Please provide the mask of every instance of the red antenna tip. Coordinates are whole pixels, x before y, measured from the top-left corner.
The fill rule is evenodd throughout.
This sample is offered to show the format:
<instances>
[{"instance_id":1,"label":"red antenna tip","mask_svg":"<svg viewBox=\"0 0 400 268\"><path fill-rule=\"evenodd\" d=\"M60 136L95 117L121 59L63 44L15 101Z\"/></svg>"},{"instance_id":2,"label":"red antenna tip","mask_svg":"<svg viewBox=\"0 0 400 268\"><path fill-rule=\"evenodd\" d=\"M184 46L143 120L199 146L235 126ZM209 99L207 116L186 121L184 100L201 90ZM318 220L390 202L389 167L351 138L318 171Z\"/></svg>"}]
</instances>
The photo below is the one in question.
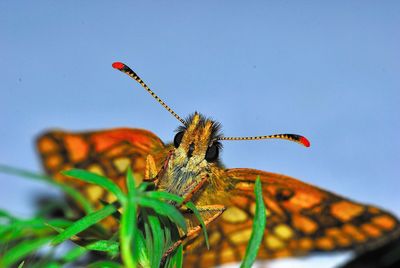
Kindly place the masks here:
<instances>
[{"instance_id":1,"label":"red antenna tip","mask_svg":"<svg viewBox=\"0 0 400 268\"><path fill-rule=\"evenodd\" d=\"M308 139L302 136L303 137L300 137L299 141L306 147L310 147L310 143Z\"/></svg>"},{"instance_id":2,"label":"red antenna tip","mask_svg":"<svg viewBox=\"0 0 400 268\"><path fill-rule=\"evenodd\" d=\"M121 70L125 67L125 64L124 64L120 62L114 62L112 65L112 67L116 69Z\"/></svg>"}]
</instances>

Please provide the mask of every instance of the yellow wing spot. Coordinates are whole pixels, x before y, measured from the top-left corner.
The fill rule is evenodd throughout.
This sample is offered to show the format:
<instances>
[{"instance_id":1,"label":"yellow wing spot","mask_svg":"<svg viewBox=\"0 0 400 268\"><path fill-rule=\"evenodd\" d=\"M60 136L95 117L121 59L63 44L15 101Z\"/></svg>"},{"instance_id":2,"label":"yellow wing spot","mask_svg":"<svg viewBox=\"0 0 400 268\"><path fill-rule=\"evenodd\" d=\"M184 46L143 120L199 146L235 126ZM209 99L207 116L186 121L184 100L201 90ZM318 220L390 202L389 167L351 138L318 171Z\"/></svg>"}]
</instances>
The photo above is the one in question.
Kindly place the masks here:
<instances>
[{"instance_id":1,"label":"yellow wing spot","mask_svg":"<svg viewBox=\"0 0 400 268\"><path fill-rule=\"evenodd\" d=\"M222 260L223 263L223 260L232 260L233 257L234 259L235 254L233 250L234 249L228 248L223 248L225 249L221 251L220 256Z\"/></svg>"},{"instance_id":2,"label":"yellow wing spot","mask_svg":"<svg viewBox=\"0 0 400 268\"><path fill-rule=\"evenodd\" d=\"M366 240L366 239L365 235L360 232L354 225L349 224L345 224L342 228L343 228L343 231L351 237L360 242Z\"/></svg>"},{"instance_id":3,"label":"yellow wing spot","mask_svg":"<svg viewBox=\"0 0 400 268\"><path fill-rule=\"evenodd\" d=\"M300 239L298 243L300 248L301 249L305 251L308 251L312 249L314 245L314 241L313 243L312 239L308 238L303 238L301 239Z\"/></svg>"},{"instance_id":4,"label":"yellow wing spot","mask_svg":"<svg viewBox=\"0 0 400 268\"><path fill-rule=\"evenodd\" d=\"M230 235L230 237L231 241L235 244L241 244L246 242L249 241L250 237L251 237L252 229L250 228L248 229L242 230L234 233Z\"/></svg>"},{"instance_id":5,"label":"yellow wing spot","mask_svg":"<svg viewBox=\"0 0 400 268\"><path fill-rule=\"evenodd\" d=\"M252 216L253 215L254 217L256 208L256 203L252 203L250 206L249 210Z\"/></svg>"},{"instance_id":6,"label":"yellow wing spot","mask_svg":"<svg viewBox=\"0 0 400 268\"><path fill-rule=\"evenodd\" d=\"M133 174L134 176L135 184L136 186L141 184L142 183L144 178L143 179L143 174L134 172Z\"/></svg>"},{"instance_id":7,"label":"yellow wing spot","mask_svg":"<svg viewBox=\"0 0 400 268\"><path fill-rule=\"evenodd\" d=\"M247 214L242 210L236 207L230 207L225 211L223 212L222 216L223 220L232 223L237 223L246 221L248 218Z\"/></svg>"},{"instance_id":8,"label":"yellow wing spot","mask_svg":"<svg viewBox=\"0 0 400 268\"><path fill-rule=\"evenodd\" d=\"M315 232L317 230L318 226L319 225L312 220L307 217L299 215L293 215L292 220L292 225L296 228L307 234L311 234Z\"/></svg>"},{"instance_id":9,"label":"yellow wing spot","mask_svg":"<svg viewBox=\"0 0 400 268\"><path fill-rule=\"evenodd\" d=\"M63 161L61 156L57 155L51 155L45 160L46 164L46 168L47 167L51 169L54 169L58 167Z\"/></svg>"},{"instance_id":10,"label":"yellow wing spot","mask_svg":"<svg viewBox=\"0 0 400 268\"><path fill-rule=\"evenodd\" d=\"M130 159L126 157L122 157L114 160L113 162L115 166L120 173L122 173L126 172L127 169L131 163Z\"/></svg>"},{"instance_id":11,"label":"yellow wing spot","mask_svg":"<svg viewBox=\"0 0 400 268\"><path fill-rule=\"evenodd\" d=\"M381 231L376 227L371 224L367 223L366 223L361 226L362 230L368 234L372 237L377 237L381 235Z\"/></svg>"},{"instance_id":12,"label":"yellow wing spot","mask_svg":"<svg viewBox=\"0 0 400 268\"><path fill-rule=\"evenodd\" d=\"M209 263L213 263L216 257L216 256L215 252L210 250L211 251L207 251L201 254L203 255L201 257L203 261L204 259L204 262Z\"/></svg>"},{"instance_id":13,"label":"yellow wing spot","mask_svg":"<svg viewBox=\"0 0 400 268\"><path fill-rule=\"evenodd\" d=\"M379 216L372 218L372 223L373 223L379 226L383 229L387 230L391 230L395 227L396 223L394 219L386 215L381 215L383 216Z\"/></svg>"},{"instance_id":14,"label":"yellow wing spot","mask_svg":"<svg viewBox=\"0 0 400 268\"><path fill-rule=\"evenodd\" d=\"M336 203L331 206L331 212L333 216L340 220L344 222L346 222L357 216L358 216L364 211L364 207L360 206L361 205L354 204L347 201L341 201Z\"/></svg>"},{"instance_id":15,"label":"yellow wing spot","mask_svg":"<svg viewBox=\"0 0 400 268\"><path fill-rule=\"evenodd\" d=\"M41 138L38 144L38 147L40 152L46 154L44 153L49 153L55 151L57 149L57 145L53 140L43 137L45 138Z\"/></svg>"},{"instance_id":16,"label":"yellow wing spot","mask_svg":"<svg viewBox=\"0 0 400 268\"><path fill-rule=\"evenodd\" d=\"M292 229L288 226L285 224L278 224L274 229L274 233L281 238L285 240L287 240L293 237L294 233Z\"/></svg>"},{"instance_id":17,"label":"yellow wing spot","mask_svg":"<svg viewBox=\"0 0 400 268\"><path fill-rule=\"evenodd\" d=\"M266 217L268 217L272 214L271 213L266 207Z\"/></svg>"},{"instance_id":18,"label":"yellow wing spot","mask_svg":"<svg viewBox=\"0 0 400 268\"><path fill-rule=\"evenodd\" d=\"M319 249L326 250L332 250L335 246L333 240L327 237L323 237L318 239L317 238L316 244Z\"/></svg>"},{"instance_id":19,"label":"yellow wing spot","mask_svg":"<svg viewBox=\"0 0 400 268\"><path fill-rule=\"evenodd\" d=\"M101 197L104 191L103 188L97 185L90 185L85 188L85 191L90 201L98 201L100 197Z\"/></svg>"},{"instance_id":20,"label":"yellow wing spot","mask_svg":"<svg viewBox=\"0 0 400 268\"><path fill-rule=\"evenodd\" d=\"M113 194L109 192L106 196L105 199L108 203L111 203L117 200L117 199L114 194Z\"/></svg>"},{"instance_id":21,"label":"yellow wing spot","mask_svg":"<svg viewBox=\"0 0 400 268\"><path fill-rule=\"evenodd\" d=\"M92 164L94 165L89 166L88 171L95 173L99 175L102 175L103 177L104 173L104 172L101 166L97 164Z\"/></svg>"},{"instance_id":22,"label":"yellow wing spot","mask_svg":"<svg viewBox=\"0 0 400 268\"><path fill-rule=\"evenodd\" d=\"M246 191L252 191L254 188L254 184L250 183L242 182L240 182L236 184L236 188L239 190Z\"/></svg>"},{"instance_id":23,"label":"yellow wing spot","mask_svg":"<svg viewBox=\"0 0 400 268\"><path fill-rule=\"evenodd\" d=\"M209 241L210 245L214 245L218 243L219 242L221 238L221 234L218 232L213 232L209 237Z\"/></svg>"},{"instance_id":24,"label":"yellow wing spot","mask_svg":"<svg viewBox=\"0 0 400 268\"><path fill-rule=\"evenodd\" d=\"M271 234L267 234L266 236L265 234L265 243L266 247L272 250L277 250L281 249L285 247L285 243L277 237L276 236Z\"/></svg>"}]
</instances>

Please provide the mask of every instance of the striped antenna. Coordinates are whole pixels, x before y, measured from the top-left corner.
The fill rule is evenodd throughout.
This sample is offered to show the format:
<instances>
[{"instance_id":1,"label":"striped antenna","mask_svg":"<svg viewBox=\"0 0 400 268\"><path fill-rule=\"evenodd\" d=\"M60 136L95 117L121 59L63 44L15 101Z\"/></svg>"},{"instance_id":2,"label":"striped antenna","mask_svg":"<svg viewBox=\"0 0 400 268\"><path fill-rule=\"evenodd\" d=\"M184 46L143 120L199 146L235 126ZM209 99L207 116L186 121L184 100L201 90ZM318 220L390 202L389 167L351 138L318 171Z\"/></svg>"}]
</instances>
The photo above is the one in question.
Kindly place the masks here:
<instances>
[{"instance_id":1,"label":"striped antenna","mask_svg":"<svg viewBox=\"0 0 400 268\"><path fill-rule=\"evenodd\" d=\"M126 65L120 62L113 62L112 67L126 74L135 80L140 84L141 84L143 88L147 90L153 98L154 98L168 111L177 119L184 125L186 125L186 122L177 114L166 104L153 92L139 76Z\"/></svg>"},{"instance_id":2,"label":"striped antenna","mask_svg":"<svg viewBox=\"0 0 400 268\"><path fill-rule=\"evenodd\" d=\"M259 136L245 137L221 137L216 139L219 140L252 140L271 139L281 139L296 142L306 147L310 147L310 143L307 138L304 137L296 134L278 134L274 135Z\"/></svg>"}]
</instances>

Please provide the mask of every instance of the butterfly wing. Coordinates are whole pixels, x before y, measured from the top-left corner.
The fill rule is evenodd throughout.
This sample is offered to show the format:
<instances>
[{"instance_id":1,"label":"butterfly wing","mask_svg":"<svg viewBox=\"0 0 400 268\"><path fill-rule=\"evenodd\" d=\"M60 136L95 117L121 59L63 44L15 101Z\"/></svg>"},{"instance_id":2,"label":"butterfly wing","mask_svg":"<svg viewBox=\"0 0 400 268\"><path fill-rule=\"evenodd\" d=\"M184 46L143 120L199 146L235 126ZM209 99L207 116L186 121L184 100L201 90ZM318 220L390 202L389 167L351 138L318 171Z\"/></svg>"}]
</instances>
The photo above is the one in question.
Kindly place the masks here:
<instances>
[{"instance_id":1,"label":"butterfly wing","mask_svg":"<svg viewBox=\"0 0 400 268\"><path fill-rule=\"evenodd\" d=\"M165 151L163 142L154 134L148 130L138 129L119 128L119 129L81 133L74 133L56 130L45 133L37 138L37 147L40 154L43 165L47 173L59 181L65 182L82 191L91 201L96 202L100 199L107 199L107 197L103 196L104 192L99 186L93 185L88 185L78 180L65 177L60 174L59 171L75 168L85 169L105 176L113 180L122 187L124 187L124 175L129 165L135 173L135 179L143 179L146 165L146 159L147 155L151 154L157 158L155 162L160 165ZM157 166L158 170L161 166Z\"/></svg>"},{"instance_id":2,"label":"butterfly wing","mask_svg":"<svg viewBox=\"0 0 400 268\"><path fill-rule=\"evenodd\" d=\"M267 225L259 252L258 259L265 259L304 255L313 251L328 251L350 249L354 248L358 249L375 247L400 235L400 225L398 220L390 214L376 207L357 203L287 176L251 169L227 169L226 176L230 183L229 191L230 203L226 204L228 208L215 222L211 223L208 229L210 244L210 251L206 249L200 237L187 247L187 254L185 260L185 267L208 267L230 262L238 262L242 260L252 231L252 220L255 211L254 190L254 181L259 175L263 185L263 195L267 210Z\"/></svg>"}]
</instances>

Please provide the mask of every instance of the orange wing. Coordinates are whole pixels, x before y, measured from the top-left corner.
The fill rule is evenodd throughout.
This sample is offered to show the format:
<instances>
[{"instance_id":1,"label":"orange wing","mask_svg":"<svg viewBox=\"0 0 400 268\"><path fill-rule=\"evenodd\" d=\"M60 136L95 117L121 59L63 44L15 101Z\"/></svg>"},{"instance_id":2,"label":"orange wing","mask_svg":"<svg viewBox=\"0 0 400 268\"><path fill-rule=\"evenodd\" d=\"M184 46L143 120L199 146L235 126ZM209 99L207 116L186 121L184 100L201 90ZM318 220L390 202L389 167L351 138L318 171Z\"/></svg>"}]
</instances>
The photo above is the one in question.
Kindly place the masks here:
<instances>
[{"instance_id":1,"label":"orange wing","mask_svg":"<svg viewBox=\"0 0 400 268\"><path fill-rule=\"evenodd\" d=\"M93 185L88 185L78 180L65 177L60 174L60 171L72 168L80 168L104 175L112 179L124 188L123 178L129 165L135 173L135 178L139 179L143 179L146 165L146 158L148 154L152 154L156 159L156 164L161 165L165 147L163 143L156 135L149 131L141 129L137 129L119 128L110 130L81 133L73 133L61 131L51 131L43 134L37 140L37 146L46 172L57 180L62 181L74 186L87 196L91 201L96 202L100 199L107 199L99 186Z\"/></svg>"},{"instance_id":2,"label":"orange wing","mask_svg":"<svg viewBox=\"0 0 400 268\"><path fill-rule=\"evenodd\" d=\"M252 231L252 220L255 211L254 192L254 182L258 175L263 183L263 195L267 210L267 226L258 256L259 259L266 259L290 256L304 255L313 251L326 251L350 249L354 248L359 249L375 247L400 235L400 225L398 220L390 214L382 210L372 206L360 204L289 177L252 169L227 169L226 178L232 183L230 189L225 189L230 193L231 199L227 209L220 218L210 224L208 231L210 242L210 251L205 248L201 236L191 244L187 246L187 253L184 267L209 267L230 262L238 262L242 260Z\"/></svg>"}]
</instances>

